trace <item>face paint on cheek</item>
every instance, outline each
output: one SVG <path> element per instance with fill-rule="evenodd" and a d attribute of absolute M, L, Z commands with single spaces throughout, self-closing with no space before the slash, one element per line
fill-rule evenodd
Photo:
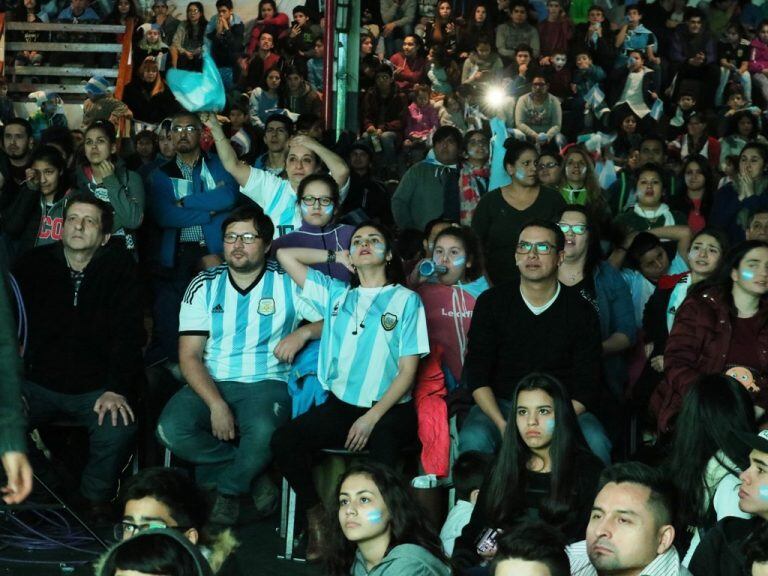
<path fill-rule="evenodd" d="M 763 485 L 759 486 L 759 492 L 758 490 L 759 497 L 761 500 L 768 501 L 768 485 Z"/>
<path fill-rule="evenodd" d="M 372 510 L 366 514 L 368 521 L 373 524 L 377 524 L 381 522 L 383 518 L 383 513 L 379 510 Z"/>
<path fill-rule="evenodd" d="M 358 250 L 358 246 L 353 244 L 352 246 L 351 244 L 349 251 L 351 255 L 354 255 Z"/>
<path fill-rule="evenodd" d="M 330 215 L 332 214 L 334 209 L 334 205 L 332 204 L 329 205 L 324 207 L 323 206 L 323 211 L 326 215 Z"/>
<path fill-rule="evenodd" d="M 457 267 L 464 266 L 466 262 L 466 257 L 464 256 L 460 256 L 451 261 L 454 267 Z"/>
<path fill-rule="evenodd" d="M 516 179 L 521 180 L 525 179 L 526 175 L 524 170 L 520 169 L 516 169 L 515 175 Z"/>
<path fill-rule="evenodd" d="M 309 207 L 303 204 L 302 203 L 300 207 L 302 215 L 307 215 L 309 212 Z"/>
<path fill-rule="evenodd" d="M 748 281 L 753 280 L 754 278 L 754 274 L 755 273 L 750 270 L 742 270 L 740 274 L 742 279 Z"/>
<path fill-rule="evenodd" d="M 546 430 L 548 433 L 552 433 L 554 431 L 555 425 L 555 419 L 551 419 L 547 421 L 545 426 Z"/>
<path fill-rule="evenodd" d="M 375 242 L 372 246 L 374 253 L 381 256 L 385 254 L 386 252 L 386 248 L 384 244 L 379 242 Z"/>

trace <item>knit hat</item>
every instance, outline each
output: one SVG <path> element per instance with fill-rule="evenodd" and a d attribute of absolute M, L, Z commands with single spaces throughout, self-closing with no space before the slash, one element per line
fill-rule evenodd
<path fill-rule="evenodd" d="M 111 85 L 107 79 L 102 76 L 94 76 L 86 83 L 85 90 L 90 97 L 101 96 L 107 95 L 111 89 Z"/>
<path fill-rule="evenodd" d="M 29 98 L 35 101 L 38 106 L 42 105 L 45 101 L 56 101 L 59 99 L 59 95 L 57 93 L 48 91 L 37 91 L 29 94 Z"/>
<path fill-rule="evenodd" d="M 159 24 L 155 23 L 151 23 L 153 24 L 150 24 L 148 29 L 151 30 L 158 32 L 162 32 L 162 28 Z"/>

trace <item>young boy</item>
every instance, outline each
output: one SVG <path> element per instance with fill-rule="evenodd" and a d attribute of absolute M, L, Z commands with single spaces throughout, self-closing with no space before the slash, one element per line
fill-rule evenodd
<path fill-rule="evenodd" d="M 615 39 L 615 44 L 617 51 L 614 68 L 619 69 L 626 66 L 630 51 L 637 50 L 643 51 L 644 61 L 651 65 L 658 66 L 661 60 L 656 55 L 658 48 L 657 38 L 653 32 L 642 24 L 642 13 L 640 7 L 635 4 L 626 8 L 626 21 L 619 30 Z"/>
<path fill-rule="evenodd" d="M 490 462 L 490 455 L 474 451 L 469 451 L 460 455 L 453 465 L 452 474 L 454 486 L 456 490 L 457 502 L 449 513 L 441 530 L 440 536 L 446 555 L 450 557 L 453 551 L 456 538 L 460 536 L 464 527 L 468 524 L 478 497 L 480 487 L 483 481 Z"/>

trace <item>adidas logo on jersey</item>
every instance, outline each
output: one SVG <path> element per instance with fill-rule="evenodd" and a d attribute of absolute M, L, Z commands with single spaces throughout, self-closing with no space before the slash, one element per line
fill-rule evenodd
<path fill-rule="evenodd" d="M 219 304 L 218 304 L 212 309 L 212 313 L 223 313 L 224 311 L 223 307 Z"/>

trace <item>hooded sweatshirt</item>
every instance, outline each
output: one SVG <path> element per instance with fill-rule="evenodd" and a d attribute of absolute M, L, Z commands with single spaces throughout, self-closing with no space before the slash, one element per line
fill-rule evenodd
<path fill-rule="evenodd" d="M 370 571 L 366 569 L 365 561 L 358 550 L 351 572 L 351 576 L 448 576 L 452 573 L 449 567 L 422 547 L 414 544 L 402 544 L 395 547 L 374 567 Z"/>
<path fill-rule="evenodd" d="M 62 191 L 57 192 L 51 204 L 46 204 L 41 193 L 29 190 L 25 184 L 12 202 L 3 212 L 3 230 L 16 244 L 15 254 L 20 255 L 34 247 L 54 243 L 61 239 L 63 224 L 63 214 L 67 193 Z"/>
<path fill-rule="evenodd" d="M 434 157 L 434 152 L 430 151 L 426 159 L 410 167 L 404 175 L 392 199 L 392 212 L 397 225 L 402 229 L 411 229 L 424 230 L 427 223 L 436 218 L 445 217 L 458 222 L 460 214 L 459 169 L 457 164 L 449 165 L 443 164 Z"/>

